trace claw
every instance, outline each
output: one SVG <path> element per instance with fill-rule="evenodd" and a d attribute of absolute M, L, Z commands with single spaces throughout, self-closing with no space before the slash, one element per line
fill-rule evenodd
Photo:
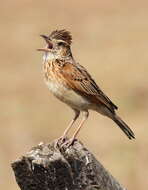
<path fill-rule="evenodd" d="M 66 147 L 64 148 L 68 148 L 74 144 L 74 143 L 77 139 L 72 138 L 64 142 L 61 146 L 61 148 Z"/>
<path fill-rule="evenodd" d="M 55 145 L 54 146 L 55 148 L 59 148 L 62 144 L 66 142 L 68 138 L 64 136 L 61 136 L 61 137 L 55 140 Z"/>

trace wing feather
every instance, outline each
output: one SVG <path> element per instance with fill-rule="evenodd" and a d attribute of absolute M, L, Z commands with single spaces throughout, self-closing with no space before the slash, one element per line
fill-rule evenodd
<path fill-rule="evenodd" d="M 113 112 L 117 107 L 101 90 L 84 67 L 77 63 L 77 65 L 75 65 L 75 63 L 64 62 L 66 63 L 62 64 L 62 68 L 60 69 L 60 73 L 62 78 L 68 86 L 74 90 L 76 92 L 84 96 L 93 102 L 105 105 L 107 107 Z"/>

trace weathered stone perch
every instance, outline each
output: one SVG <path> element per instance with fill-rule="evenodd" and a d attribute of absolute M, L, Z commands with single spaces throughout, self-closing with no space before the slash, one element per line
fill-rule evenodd
<path fill-rule="evenodd" d="M 95 158 L 80 142 L 76 141 L 73 146 L 71 146 L 68 148 L 55 148 L 55 142 L 48 144 L 41 143 L 37 146 L 33 148 L 27 153 L 19 159 L 12 163 L 12 167 L 14 171 L 16 180 L 21 190 L 98 190 L 96 189 L 103 190 L 127 190 L 118 183 L 114 177 L 109 174 L 109 173 Z"/>

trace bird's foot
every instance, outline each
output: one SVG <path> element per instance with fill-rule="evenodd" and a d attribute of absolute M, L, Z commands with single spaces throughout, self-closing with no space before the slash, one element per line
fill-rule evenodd
<path fill-rule="evenodd" d="M 68 148 L 74 144 L 74 142 L 78 139 L 72 138 L 68 140 L 67 140 L 63 143 L 61 144 L 61 148 L 65 148 L 63 147 Z"/>
<path fill-rule="evenodd" d="M 55 140 L 55 148 L 59 147 L 69 139 L 65 136 L 61 136 L 61 137 Z"/>

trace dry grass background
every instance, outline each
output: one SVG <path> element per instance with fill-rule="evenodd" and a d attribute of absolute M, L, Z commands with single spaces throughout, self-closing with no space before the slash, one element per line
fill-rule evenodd
<path fill-rule="evenodd" d="M 23 0 L 1 1 L 0 14 L 0 85 L 1 89 L 0 98 L 0 105 L 1 111 L 0 120 L 1 124 L 0 137 L 0 189 L 9 189 L 14 190 L 19 189 L 15 183 L 13 173 L 10 167 L 10 163 L 24 153 L 33 146 L 41 141 L 48 142 L 60 136 L 74 114 L 67 106 L 61 103 L 52 96 L 44 84 L 41 72 L 41 64 L 42 60 L 41 55 L 36 49 L 45 46 L 39 35 L 43 33 L 47 34 L 54 29 L 67 29 L 71 31 L 73 35 L 73 53 L 76 59 L 89 70 L 97 82 L 111 99 L 119 106 L 119 113 L 135 132 L 137 139 L 134 141 L 129 141 L 121 132 L 112 121 L 105 118 L 94 112 L 91 112 L 90 117 L 80 134 L 79 138 L 95 155 L 116 178 L 129 189 L 139 190 L 144 190 L 148 185 L 148 154 L 147 150 L 148 144 L 148 129 L 147 125 L 148 107 L 148 58 L 147 54 L 148 48 L 148 2 L 143 0 L 107 1 L 98 1 L 94 0 L 90 1 L 66 0 L 56 1 L 35 1 Z"/>

